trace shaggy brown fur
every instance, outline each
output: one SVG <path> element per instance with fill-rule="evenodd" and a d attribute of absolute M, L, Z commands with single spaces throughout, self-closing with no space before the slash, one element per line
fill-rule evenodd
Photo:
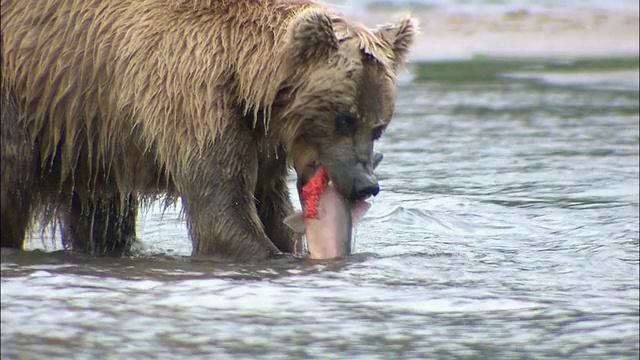
<path fill-rule="evenodd" d="M 135 236 L 135 220 L 138 196 L 147 199 L 162 195 L 182 199 L 195 254 L 214 254 L 242 259 L 266 257 L 279 251 L 294 251 L 295 237 L 281 222 L 292 210 L 286 183 L 288 161 L 293 164 L 302 183 L 319 160 L 326 164 L 333 181 L 342 183 L 345 196 L 356 190 L 359 174 L 371 171 L 372 131 L 381 132 L 393 113 L 395 71 L 406 55 L 416 30 L 415 22 L 409 18 L 373 31 L 346 21 L 319 5 L 305 1 L 225 0 L 220 1 L 100 0 L 3 1 L 1 6 L 2 136 L 2 246 L 21 247 L 28 222 L 37 208 L 46 205 L 62 218 L 64 240 L 76 250 L 97 254 L 123 254 Z M 358 131 L 336 134 L 336 114 L 350 113 Z"/>

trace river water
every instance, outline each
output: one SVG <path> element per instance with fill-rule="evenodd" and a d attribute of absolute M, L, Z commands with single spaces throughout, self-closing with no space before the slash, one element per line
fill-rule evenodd
<path fill-rule="evenodd" d="M 96 259 L 59 252 L 2 250 L 1 279 L 1 357 L 8 359 L 152 359 L 214 358 L 219 359 L 392 359 L 396 358 L 543 359 L 637 359 L 639 352 L 639 104 L 637 88 L 585 84 L 559 85 L 511 79 L 486 82 L 403 82 L 399 89 L 396 117 L 376 148 L 386 154 L 378 170 L 382 190 L 357 232 L 356 254 L 352 258 L 325 262 L 311 262 L 286 258 L 250 265 L 189 258 L 190 244 L 178 209 L 153 207 L 140 216 L 141 256 L 121 259 Z M 29 247 L 55 250 L 50 241 L 34 235 Z"/>

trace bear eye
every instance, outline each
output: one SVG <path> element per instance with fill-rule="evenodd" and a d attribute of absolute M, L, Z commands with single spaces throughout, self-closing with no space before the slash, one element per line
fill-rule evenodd
<path fill-rule="evenodd" d="M 358 120 L 356 115 L 352 113 L 348 112 L 342 112 L 336 115 L 335 122 L 335 128 L 337 133 L 344 136 L 351 136 L 357 132 L 357 125 Z"/>
<path fill-rule="evenodd" d="M 387 126 L 382 125 L 373 129 L 372 138 L 373 140 L 377 140 L 380 139 L 380 138 L 386 127 Z"/>

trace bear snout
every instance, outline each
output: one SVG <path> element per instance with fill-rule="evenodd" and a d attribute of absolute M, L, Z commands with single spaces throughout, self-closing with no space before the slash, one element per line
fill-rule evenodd
<path fill-rule="evenodd" d="M 380 191 L 379 184 L 376 177 L 373 173 L 368 172 L 356 177 L 351 198 L 354 200 L 363 200 L 367 198 L 372 196 L 376 196 Z"/>

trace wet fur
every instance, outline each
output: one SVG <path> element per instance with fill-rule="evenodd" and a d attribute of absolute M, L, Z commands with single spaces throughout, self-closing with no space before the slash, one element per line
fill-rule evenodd
<path fill-rule="evenodd" d="M 409 18 L 375 33 L 360 25 L 351 24 L 317 4 L 300 1 L 143 1 L 54 0 L 50 1 L 2 1 L 1 96 L 2 164 L 2 246 L 20 248 L 30 219 L 43 208 L 62 220 L 65 243 L 75 250 L 100 255 L 120 255 L 127 252 L 135 236 L 135 220 L 138 202 L 163 196 L 182 199 L 195 255 L 217 255 L 239 259 L 264 258 L 279 251 L 293 251 L 296 237 L 281 221 L 293 211 L 286 181 L 289 163 L 299 162 L 314 151 L 301 140 L 332 131 L 332 121 L 325 114 L 338 107 L 352 108 L 366 61 L 379 78 L 394 79 L 396 69 L 407 54 L 410 40 L 404 43 L 398 31 L 412 38 L 416 24 Z M 391 92 L 385 110 L 390 121 L 393 100 Z M 345 72 L 355 79 L 342 82 Z M 326 64 L 333 55 L 337 62 Z"/>

